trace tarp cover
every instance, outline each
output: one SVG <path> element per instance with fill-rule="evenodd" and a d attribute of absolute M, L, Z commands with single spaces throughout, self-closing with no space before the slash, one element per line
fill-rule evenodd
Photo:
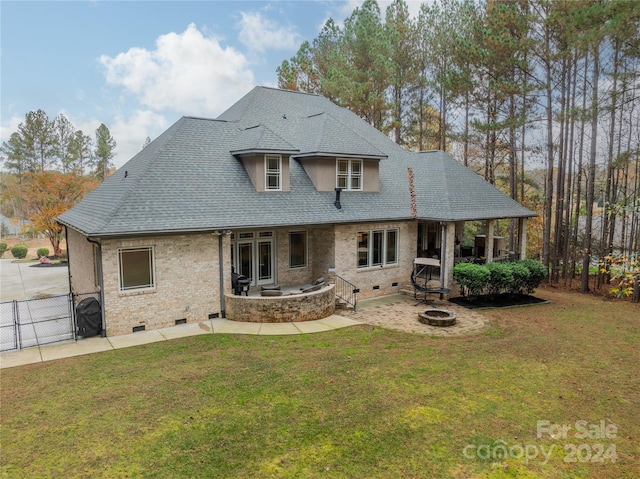
<path fill-rule="evenodd" d="M 100 304 L 95 298 L 91 297 L 82 300 L 76 307 L 77 333 L 78 336 L 87 337 L 95 336 L 100 334 L 102 327 L 101 309 Z"/>

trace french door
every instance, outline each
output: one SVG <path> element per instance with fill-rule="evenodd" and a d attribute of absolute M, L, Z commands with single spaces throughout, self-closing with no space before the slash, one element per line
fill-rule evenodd
<path fill-rule="evenodd" d="M 232 262 L 237 273 L 245 276 L 250 279 L 252 286 L 275 283 L 275 239 L 272 231 L 261 231 L 259 232 L 247 232 L 235 233 L 232 237 Z"/>

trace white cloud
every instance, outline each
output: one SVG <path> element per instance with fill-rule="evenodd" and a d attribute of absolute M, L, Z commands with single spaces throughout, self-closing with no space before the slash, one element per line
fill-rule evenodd
<path fill-rule="evenodd" d="M 154 139 L 168 127 L 166 117 L 150 110 L 138 110 L 130 118 L 116 117 L 108 127 L 112 136 L 116 142 L 116 155 L 114 159 L 114 163 L 117 168 L 121 167 L 124 163 L 141 151 L 147 137 Z"/>
<path fill-rule="evenodd" d="M 20 117 L 21 116 L 12 116 L 9 120 L 0 125 L 0 142 L 4 142 L 8 141 L 10 137 L 13 133 L 18 131 L 18 127 L 20 123 L 24 122 L 25 118 L 24 116 Z"/>
<path fill-rule="evenodd" d="M 154 139 L 168 127 L 167 119 L 161 114 L 148 110 L 136 110 L 129 118 L 120 115 L 107 122 L 96 119 L 75 119 L 65 111 L 58 112 L 64 114 L 77 130 L 82 130 L 84 134 L 89 136 L 94 143 L 92 148 L 95 148 L 96 131 L 103 122 L 108 128 L 112 137 L 116 140 L 115 156 L 113 160 L 115 166 L 119 168 L 141 150 L 147 137 Z"/>
<path fill-rule="evenodd" d="M 299 46 L 301 42 L 301 37 L 294 26 L 281 26 L 276 22 L 263 16 L 260 12 L 241 12 L 242 18 L 238 24 L 239 34 L 239 40 L 245 45 L 253 51 L 259 52 L 263 52 L 267 50 L 296 50 Z"/>
<path fill-rule="evenodd" d="M 132 48 L 113 57 L 103 55 L 98 59 L 105 69 L 107 83 L 124 87 L 127 91 L 137 96 L 140 103 L 155 111 L 169 110 L 181 114 L 215 117 L 255 85 L 253 72 L 248 68 L 248 61 L 241 53 L 231 47 L 222 47 L 217 39 L 205 36 L 191 23 L 184 32 L 179 34 L 173 32 L 160 36 L 156 41 L 156 49 L 151 51 L 141 48 Z"/>

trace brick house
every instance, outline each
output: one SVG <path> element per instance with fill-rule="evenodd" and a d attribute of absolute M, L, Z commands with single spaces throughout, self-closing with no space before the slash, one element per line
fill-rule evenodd
<path fill-rule="evenodd" d="M 482 239 L 483 258 L 504 254 L 493 236 L 493 221 L 504 218 L 518 219 L 518 244 L 509 248 L 522 257 L 526 242 L 526 219 L 534 215 L 442 151 L 408 152 L 354 114 L 317 95 L 257 87 L 216 119 L 182 117 L 58 220 L 66 227 L 72 293 L 100 292 L 105 335 L 123 334 L 139 328 L 153 329 L 173 325 L 177 321 L 197 322 L 226 314 L 225 303 L 231 298 L 231 268 L 249 278 L 252 291 L 266 285 L 306 283 L 322 275 L 330 281 L 339 276 L 356 285 L 362 298 L 394 293 L 409 280 L 417 256 L 435 256 L 441 260 L 441 286 L 451 288 L 454 259 L 462 254 L 455 238 L 461 236 L 466 221 L 486 221 L 486 234 Z"/>

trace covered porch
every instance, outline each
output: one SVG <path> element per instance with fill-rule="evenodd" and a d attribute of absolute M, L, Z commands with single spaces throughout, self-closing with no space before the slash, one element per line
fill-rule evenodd
<path fill-rule="evenodd" d="M 430 281 L 430 289 L 439 289 L 446 292 L 454 289 L 453 271 L 455 264 L 462 262 L 486 263 L 498 261 L 514 261 L 526 258 L 527 228 L 527 216 L 517 218 L 499 218 L 478 220 L 446 221 L 420 220 L 418 224 L 417 249 L 414 264 L 414 274 L 422 273 L 425 286 Z M 500 225 L 502 231 L 496 235 L 499 220 L 507 225 Z M 472 222 L 473 227 L 466 228 Z"/>

